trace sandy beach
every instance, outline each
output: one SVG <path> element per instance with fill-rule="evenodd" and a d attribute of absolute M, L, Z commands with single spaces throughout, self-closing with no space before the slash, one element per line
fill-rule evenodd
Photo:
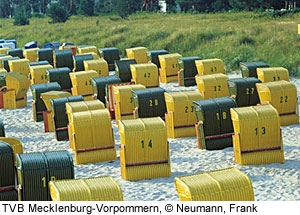
<path fill-rule="evenodd" d="M 113 162 L 107 162 L 82 165 L 75 165 L 75 178 L 82 178 L 111 175 L 120 185 L 123 192 L 124 200 L 166 201 L 179 201 L 174 182 L 175 177 L 207 171 L 215 170 L 234 166 L 249 176 L 253 185 L 256 200 L 260 201 L 275 200 L 300 200 L 300 125 L 294 125 L 282 127 L 285 159 L 285 164 L 275 164 L 251 166 L 234 165 L 233 148 L 227 148 L 223 150 L 214 151 L 198 150 L 196 137 L 175 139 L 169 139 L 172 173 L 172 177 L 138 181 L 132 182 L 126 181 L 121 178 L 119 153 L 120 138 L 117 124 L 113 120 L 112 122 L 117 150 L 118 160 Z M 32 99 L 31 91 L 28 91 L 28 107 L 19 109 L 0 110 L 0 118 L 4 120 L 5 126 L 6 136 L 17 138 L 23 143 L 24 153 L 60 150 L 68 150 L 74 157 L 74 153 L 69 147 L 69 141 L 56 141 L 54 133 L 45 133 L 43 122 L 33 122 L 31 105 Z M 185 88 L 180 88 L 177 83 L 161 84 L 161 86 L 167 90 L 192 89 L 197 89 L 197 87 Z M 294 79 L 290 80 L 297 85 L 299 96 L 300 84 L 300 80 Z M 237 74 L 229 77 L 241 77 Z"/>

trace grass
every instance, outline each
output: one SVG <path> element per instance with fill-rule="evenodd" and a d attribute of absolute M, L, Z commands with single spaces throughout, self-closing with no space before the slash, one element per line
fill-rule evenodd
<path fill-rule="evenodd" d="M 166 49 L 170 52 L 177 52 L 185 56 L 199 56 L 203 58 L 220 58 L 224 60 L 226 67 L 226 71 L 236 70 L 240 61 L 264 61 L 273 66 L 282 66 L 288 68 L 292 74 L 297 75 L 296 69 L 300 64 L 300 35 L 297 34 L 297 24 L 300 23 L 300 15 L 296 15 L 289 17 L 277 18 L 265 17 L 255 13 L 247 12 L 243 13 L 228 13 L 206 14 L 140 14 L 132 15 L 126 20 L 122 20 L 116 16 L 89 17 L 75 16 L 70 18 L 66 23 L 60 24 L 48 24 L 48 18 L 31 18 L 29 26 L 13 26 L 13 19 L 0 19 L 0 38 L 4 38 L 9 39 L 13 38 L 17 40 L 19 45 L 23 46 L 26 42 L 35 40 L 42 44 L 52 41 L 69 42 L 73 42 L 77 44 L 87 44 L 96 45 L 98 48 L 115 46 L 121 50 L 123 56 L 125 57 L 125 49 L 129 47 L 140 46 L 146 46 L 149 50 L 156 49 Z"/>

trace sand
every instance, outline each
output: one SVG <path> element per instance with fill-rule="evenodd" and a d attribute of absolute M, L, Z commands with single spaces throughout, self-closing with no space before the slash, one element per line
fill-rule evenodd
<path fill-rule="evenodd" d="M 197 146 L 197 142 L 196 137 L 175 139 L 169 139 L 172 173 L 172 177 L 138 181 L 132 182 L 126 181 L 121 178 L 119 153 L 120 138 L 117 126 L 113 120 L 112 122 L 117 150 L 118 160 L 113 162 L 105 162 L 75 166 L 75 178 L 81 178 L 103 176 L 110 175 L 119 183 L 122 189 L 125 200 L 136 200 L 155 201 L 162 200 L 175 201 L 179 200 L 174 183 L 174 178 L 180 176 L 231 167 L 236 167 L 249 176 L 253 185 L 256 200 L 260 201 L 275 200 L 300 200 L 300 125 L 294 125 L 282 127 L 285 159 L 285 164 L 276 164 L 260 165 L 242 166 L 234 164 L 233 148 L 227 148 L 223 150 L 213 151 L 200 150 Z M 4 120 L 6 133 L 6 137 L 14 137 L 19 139 L 23 144 L 25 153 L 61 150 L 68 150 L 74 159 L 74 153 L 69 147 L 68 141 L 56 141 L 54 133 L 45 133 L 43 122 L 34 122 L 31 109 L 32 95 L 30 90 L 28 93 L 28 106 L 25 108 L 10 110 L 0 109 L 0 118 Z M 162 87 L 168 90 L 188 89 L 186 88 L 178 87 L 177 83 L 172 83 L 168 84 L 162 84 Z M 299 96 L 300 84 L 300 80 L 292 79 L 292 82 L 297 85 Z M 229 77 L 241 77 L 238 73 Z M 196 87 L 192 87 L 189 89 L 196 89 Z"/>

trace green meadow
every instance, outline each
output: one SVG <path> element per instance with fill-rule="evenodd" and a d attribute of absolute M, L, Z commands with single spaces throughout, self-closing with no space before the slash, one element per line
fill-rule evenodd
<path fill-rule="evenodd" d="M 48 24 L 49 18 L 34 18 L 30 19 L 30 25 L 26 26 L 13 26 L 13 19 L 0 19 L 0 38 L 11 39 L 16 39 L 21 47 L 27 42 L 35 40 L 42 44 L 52 41 L 67 42 L 73 42 L 78 45 L 90 44 L 99 47 L 118 47 L 125 58 L 125 48 L 140 46 L 146 46 L 149 50 L 156 49 L 166 49 L 172 53 L 177 52 L 185 56 L 199 56 L 203 58 L 221 58 L 225 63 L 227 71 L 232 71 L 238 68 L 239 62 L 244 61 L 264 61 L 273 66 L 282 66 L 288 68 L 292 74 L 297 74 L 297 67 L 300 66 L 300 35 L 298 35 L 297 24 L 300 23 L 300 15 L 296 15 L 280 18 L 274 18 L 258 13 L 245 12 L 241 13 L 194 14 L 156 14 L 142 13 L 129 16 L 125 21 L 116 16 L 101 16 L 95 17 L 73 16 L 65 23 L 55 24 Z"/>

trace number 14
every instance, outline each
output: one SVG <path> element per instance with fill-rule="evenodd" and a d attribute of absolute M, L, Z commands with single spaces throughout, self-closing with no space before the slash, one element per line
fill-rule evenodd
<path fill-rule="evenodd" d="M 152 148 L 152 140 L 150 140 L 148 144 L 148 147 L 151 148 Z M 142 148 L 146 147 L 145 146 L 145 143 L 143 139 L 141 142 Z"/>

